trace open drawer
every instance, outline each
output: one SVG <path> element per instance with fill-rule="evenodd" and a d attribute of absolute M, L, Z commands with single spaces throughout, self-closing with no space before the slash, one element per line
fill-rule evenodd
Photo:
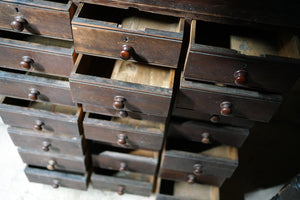
<path fill-rule="evenodd" d="M 0 66 L 0 83 L 2 87 L 0 89 L 0 94 L 4 96 L 8 96 L 13 97 L 20 98 L 33 101 L 40 101 L 65 105 L 76 106 L 72 99 L 71 92 L 68 79 L 66 78 L 34 73 L 2 68 Z"/>
<path fill-rule="evenodd" d="M 75 46 L 77 51 L 84 54 L 97 55 L 116 59 L 121 57 L 122 59 L 146 63 L 174 68 L 176 68 L 178 63 L 181 47 L 183 35 L 183 19 L 174 17 L 142 12 L 135 9 L 123 9 L 83 3 L 79 5 L 72 22 L 72 26 Z"/>
<path fill-rule="evenodd" d="M 80 54 L 77 59 L 75 67 L 70 76 L 70 83 L 73 100 L 78 103 L 110 108 L 114 109 L 119 112 L 119 117 L 128 117 L 128 112 L 132 112 L 163 117 L 167 117 L 169 111 L 173 88 L 173 84 L 175 73 L 175 69 L 164 68 L 125 61 L 111 59 L 98 57 L 88 56 Z"/>
<path fill-rule="evenodd" d="M 76 8 L 75 7 L 71 0 L 32 0 L 28 1 L 10 0 L 0 1 L 0 28 L 12 31 L 21 32 L 30 34 L 41 35 L 56 38 L 68 40 L 72 40 L 72 32 L 70 23 L 73 17 Z"/>
<path fill-rule="evenodd" d="M 81 134 L 79 126 L 82 122 L 82 108 L 73 107 L 47 103 L 43 102 L 32 102 L 24 100 L 7 97 L 2 97 L 0 107 L 0 114 L 5 124 L 7 124 L 16 127 L 33 129 L 40 132 L 55 132 L 55 134 L 64 134 L 77 137 Z"/>
<path fill-rule="evenodd" d="M 134 172 L 152 175 L 155 175 L 156 173 L 158 162 L 158 158 L 159 152 L 150 151 L 146 150 L 132 150 L 121 148 L 115 148 L 110 146 L 106 146 L 102 144 L 95 144 L 94 142 L 92 156 L 93 166 L 105 169 Z"/>
<path fill-rule="evenodd" d="M 120 195 L 127 194 L 134 194 L 144 196 L 150 196 L 153 190 L 154 178 L 154 176 L 147 175 L 138 173 L 126 172 L 121 172 L 110 170 L 106 170 L 98 168 L 96 168 L 92 174 L 91 176 L 91 180 L 93 187 L 94 188 L 104 190 L 109 190 L 117 192 Z"/>
<path fill-rule="evenodd" d="M 164 136 L 165 124 L 151 121 L 129 119 L 125 118 L 126 119 L 112 117 L 96 114 L 90 113 L 86 113 L 83 123 L 84 130 L 86 138 L 92 140 L 108 143 L 112 145 L 124 148 L 135 149 L 142 149 L 158 151 L 162 148 L 162 145 Z"/>
<path fill-rule="evenodd" d="M 0 49 L 1 53 L 0 62 L 0 66 L 15 69 L 55 75 L 66 77 L 70 77 L 69 76 L 74 66 L 77 55 L 72 42 L 41 37 L 42 36 L 28 35 L 15 33 L 3 31 L 0 31 Z"/>
<path fill-rule="evenodd" d="M 191 36 L 189 49 L 185 67 L 184 78 L 189 79 L 203 81 L 220 83 L 231 86 L 243 87 L 251 89 L 261 90 L 281 93 L 289 90 L 300 75 L 300 48 L 299 37 L 289 33 L 285 33 L 281 29 L 277 30 L 265 30 L 253 29 L 249 27 L 240 27 L 192 20 Z"/>

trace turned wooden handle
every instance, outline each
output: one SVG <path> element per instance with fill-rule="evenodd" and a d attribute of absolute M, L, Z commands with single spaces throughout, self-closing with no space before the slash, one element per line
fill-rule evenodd
<path fill-rule="evenodd" d="M 123 186 L 119 186 L 118 190 L 118 194 L 121 195 L 123 195 L 125 191 L 125 187 Z"/>
<path fill-rule="evenodd" d="M 117 143 L 120 145 L 125 145 L 127 142 L 127 136 L 124 134 L 119 134 L 118 137 Z"/>
<path fill-rule="evenodd" d="M 30 69 L 32 63 L 34 62 L 32 58 L 28 56 L 23 56 L 22 59 L 23 60 L 19 63 L 20 67 L 27 69 Z"/>
<path fill-rule="evenodd" d="M 56 161 L 52 160 L 49 160 L 47 165 L 47 169 L 50 170 L 54 170 L 55 169 Z"/>
<path fill-rule="evenodd" d="M 202 138 L 201 137 L 201 142 L 205 144 L 209 144 L 210 142 L 210 134 L 207 132 L 205 132 L 201 134 Z"/>
<path fill-rule="evenodd" d="M 33 100 L 33 101 L 38 99 L 38 95 L 41 93 L 39 91 L 33 88 L 31 88 L 29 93 L 28 96 L 29 99 Z"/>
<path fill-rule="evenodd" d="M 195 164 L 193 167 L 194 171 L 193 169 L 193 173 L 196 175 L 198 175 L 202 174 L 202 165 L 200 164 Z"/>
<path fill-rule="evenodd" d="M 243 85 L 247 83 L 247 71 L 245 70 L 239 70 L 235 72 L 234 75 L 234 81 L 236 85 Z"/>
<path fill-rule="evenodd" d="M 52 187 L 56 189 L 59 188 L 59 181 L 55 179 L 53 181 Z"/>
<path fill-rule="evenodd" d="M 210 117 L 210 121 L 213 123 L 218 123 L 220 121 L 220 117 L 216 115 L 214 115 Z"/>
<path fill-rule="evenodd" d="M 51 143 L 47 142 L 48 141 L 43 141 L 42 144 L 42 150 L 46 152 L 50 150 Z"/>
<path fill-rule="evenodd" d="M 119 117 L 122 118 L 126 118 L 128 115 L 127 111 L 120 110 L 118 114 Z"/>
<path fill-rule="evenodd" d="M 34 126 L 32 127 L 36 130 L 40 130 L 38 131 L 42 130 L 42 126 L 45 124 L 40 120 L 37 120 Z"/>
<path fill-rule="evenodd" d="M 232 103 L 225 101 L 226 102 L 222 102 L 220 105 L 221 111 L 220 109 L 220 114 L 226 116 L 231 114 L 232 112 L 232 108 L 231 110 L 232 104 Z"/>
<path fill-rule="evenodd" d="M 189 176 L 188 174 L 188 178 L 187 181 L 190 185 L 191 184 L 195 183 L 195 176 L 190 174 Z"/>
<path fill-rule="evenodd" d="M 24 30 L 25 26 L 27 23 L 27 21 L 23 18 L 20 16 L 16 16 L 12 22 L 11 21 L 11 25 L 10 23 L 12 29 L 20 32 Z"/>
<path fill-rule="evenodd" d="M 133 48 L 127 45 L 123 45 L 120 52 L 120 58 L 124 60 L 126 60 L 130 59 L 132 55 L 131 55 L 133 51 Z"/>
<path fill-rule="evenodd" d="M 114 97 L 113 108 L 117 109 L 121 109 L 125 107 L 124 106 L 125 98 L 122 96 L 116 96 Z"/>
<path fill-rule="evenodd" d="M 127 167 L 127 164 L 125 162 L 121 162 L 120 165 L 119 171 L 125 171 Z"/>

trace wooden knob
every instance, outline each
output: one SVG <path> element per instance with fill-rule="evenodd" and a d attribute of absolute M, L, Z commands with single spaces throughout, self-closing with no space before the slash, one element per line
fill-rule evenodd
<path fill-rule="evenodd" d="M 59 181 L 55 179 L 53 181 L 52 187 L 56 189 L 59 188 Z"/>
<path fill-rule="evenodd" d="M 119 171 L 125 171 L 127 166 L 125 162 L 121 162 L 120 165 Z"/>
<path fill-rule="evenodd" d="M 48 142 L 47 141 L 43 141 L 42 144 L 42 150 L 46 152 L 50 150 L 50 148 L 48 148 L 52 145 Z"/>
<path fill-rule="evenodd" d="M 124 106 L 125 98 L 121 96 L 115 96 L 114 98 L 113 107 L 116 109 L 120 109 L 124 108 Z"/>
<path fill-rule="evenodd" d="M 29 99 L 33 100 L 33 101 L 38 99 L 38 95 L 40 94 L 39 91 L 33 88 L 31 88 L 29 93 L 28 96 Z"/>
<path fill-rule="evenodd" d="M 188 174 L 188 180 L 186 181 L 190 184 L 193 184 L 195 181 L 195 176 L 190 174 L 189 176 Z"/>
<path fill-rule="evenodd" d="M 119 134 L 118 137 L 117 143 L 120 145 L 124 145 L 127 143 L 126 139 L 127 141 L 127 136 L 124 134 Z"/>
<path fill-rule="evenodd" d="M 122 110 L 118 112 L 120 113 L 118 114 L 120 118 L 126 118 L 128 115 L 129 114 L 125 111 Z"/>
<path fill-rule="evenodd" d="M 56 161 L 52 160 L 49 160 L 47 165 L 47 169 L 50 170 L 54 170 L 55 168 Z"/>
<path fill-rule="evenodd" d="M 126 60 L 130 59 L 133 49 L 133 48 L 127 45 L 123 45 L 121 50 L 120 53 L 120 58 L 124 60 Z"/>
<path fill-rule="evenodd" d="M 121 195 L 123 195 L 125 190 L 125 187 L 123 186 L 119 186 L 118 190 L 118 194 Z"/>
<path fill-rule="evenodd" d="M 32 63 L 34 62 L 32 58 L 28 56 L 24 56 L 23 55 L 22 60 L 20 63 L 20 67 L 27 69 L 30 69 Z"/>
<path fill-rule="evenodd" d="M 232 104 L 230 102 L 224 101 L 226 102 L 222 102 L 220 105 L 221 111 L 220 109 L 220 114 L 226 116 L 231 114 L 232 113 L 232 109 L 231 108 Z"/>
<path fill-rule="evenodd" d="M 35 130 L 40 130 L 38 131 L 42 130 L 42 126 L 45 124 L 41 121 L 39 120 L 38 119 L 33 127 Z"/>
<path fill-rule="evenodd" d="M 202 137 L 201 142 L 205 144 L 209 144 L 210 142 L 210 137 L 209 139 L 210 135 L 210 134 L 206 132 L 205 132 L 201 134 Z"/>
<path fill-rule="evenodd" d="M 235 72 L 234 75 L 234 81 L 236 85 L 243 85 L 247 83 L 247 71 L 243 70 L 239 70 Z"/>
<path fill-rule="evenodd" d="M 218 123 L 220 121 L 220 117 L 216 115 L 214 115 L 210 117 L 210 121 L 213 123 Z"/>
<path fill-rule="evenodd" d="M 193 173 L 196 175 L 200 175 L 202 172 L 202 165 L 200 164 L 196 164 L 192 167 L 194 168 Z"/>
<path fill-rule="evenodd" d="M 11 27 L 12 29 L 20 32 L 24 30 L 25 26 L 27 23 L 27 21 L 23 18 L 21 16 L 17 16 L 13 19 L 15 20 L 11 22 Z"/>

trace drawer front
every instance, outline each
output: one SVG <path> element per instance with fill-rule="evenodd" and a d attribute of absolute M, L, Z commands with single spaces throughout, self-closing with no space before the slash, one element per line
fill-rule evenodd
<path fill-rule="evenodd" d="M 109 151 L 105 151 L 97 155 L 92 155 L 92 158 L 94 167 L 98 167 L 106 169 L 124 171 L 128 171 L 141 173 L 153 175 L 155 174 L 158 162 L 158 159 L 156 158 L 145 157 L 136 155 L 132 155 L 124 153 L 121 153 Z"/>
<path fill-rule="evenodd" d="M 49 37 L 72 40 L 72 35 L 70 22 L 72 17 L 74 13 L 74 6 L 71 1 L 66 4 L 47 2 L 48 1 L 42 1 L 39 3 L 34 2 L 35 4 L 28 5 L 16 3 L 12 3 L 0 2 L 0 28 L 8 30 L 21 31 L 32 34 L 48 36 Z M 15 24 L 14 29 L 11 26 L 12 23 Z M 42 20 L 43 16 L 46 19 Z"/>
<path fill-rule="evenodd" d="M 43 101 L 58 104 L 68 105 L 75 106 L 75 104 L 72 99 L 71 93 L 68 81 L 65 81 L 52 79 L 29 75 L 0 71 L 0 84 L 3 86 L 0 88 L 0 92 L 2 95 L 31 100 Z"/>
<path fill-rule="evenodd" d="M 23 129 L 11 127 L 8 127 L 7 131 L 15 145 L 24 149 L 29 149 L 37 151 L 42 155 L 47 152 L 54 153 L 59 153 L 73 155 L 77 155 L 79 156 L 84 154 L 82 143 L 82 137 L 70 137 L 58 136 L 50 134 L 40 134 L 36 132 L 27 129 Z"/>
<path fill-rule="evenodd" d="M 52 171 L 30 167 L 26 167 L 24 171 L 27 177 L 30 182 L 42 183 L 43 184 L 51 185 L 55 188 L 60 187 L 74 188 L 75 189 L 86 190 L 87 188 L 87 175 L 81 175 L 69 173 L 60 172 Z"/>
<path fill-rule="evenodd" d="M 40 152 L 27 150 L 19 148 L 18 151 L 24 163 L 31 165 L 43 167 L 47 167 L 47 169 L 52 170 L 61 170 L 73 172 L 84 173 L 86 172 L 86 160 L 84 156 L 74 156 L 61 154 L 57 154 L 49 153 L 41 155 Z"/>

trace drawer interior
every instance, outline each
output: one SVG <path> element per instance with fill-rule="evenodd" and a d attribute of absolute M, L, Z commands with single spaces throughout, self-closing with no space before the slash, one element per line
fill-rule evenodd
<path fill-rule="evenodd" d="M 84 55 L 79 55 L 78 59 L 81 60 L 77 67 L 75 73 L 81 74 L 89 76 L 115 80 L 143 85 L 152 86 L 163 88 L 172 88 L 174 79 L 175 71 L 174 69 L 159 67 L 143 64 L 126 61 L 97 57 Z"/>
<path fill-rule="evenodd" d="M 182 26 L 181 19 L 176 17 L 167 16 L 139 11 L 136 9 L 131 8 L 127 9 L 123 9 L 103 6 L 99 5 L 81 4 L 82 7 L 79 7 L 80 11 L 78 15 L 79 18 L 83 18 L 101 21 L 106 23 L 105 25 L 126 29 L 133 30 L 141 31 L 145 31 L 148 29 L 153 29 L 161 31 L 176 32 L 178 33 L 182 31 Z"/>
<path fill-rule="evenodd" d="M 193 37 L 196 44 L 208 45 L 209 46 L 220 47 L 234 50 L 242 54 L 252 56 L 263 56 L 268 55 L 300 59 L 300 49 L 299 36 L 285 33 L 280 30 L 264 30 L 247 27 L 243 27 L 221 24 L 214 23 L 201 21 L 197 21 L 196 24 L 195 32 Z"/>

